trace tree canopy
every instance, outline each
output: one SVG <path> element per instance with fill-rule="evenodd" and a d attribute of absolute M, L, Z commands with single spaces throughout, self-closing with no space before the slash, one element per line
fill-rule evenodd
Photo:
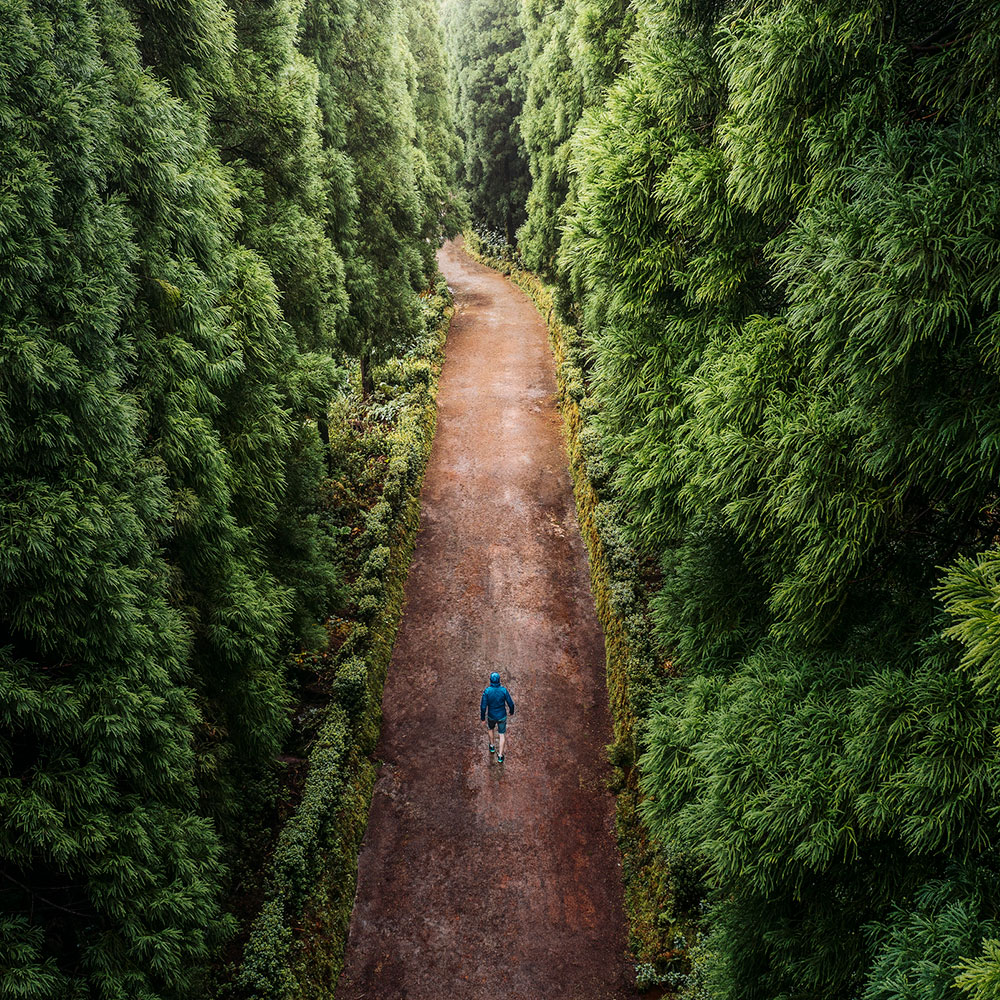
<path fill-rule="evenodd" d="M 452 72 L 452 88 L 456 128 L 465 148 L 460 179 L 468 196 L 471 219 L 476 226 L 502 234 L 510 244 L 523 220 L 530 181 L 519 119 L 524 101 L 525 69 L 523 58 L 524 35 L 520 19 L 520 0 L 445 0 L 443 12 Z"/>
<path fill-rule="evenodd" d="M 997 754 L 993 670 L 997 639 L 995 598 L 998 375 L 995 332 L 997 192 L 993 82 L 984 68 L 1000 49 L 996 12 L 989 5 L 912 4 L 903 12 L 862 3 L 731 5 L 640 0 L 626 68 L 575 129 L 573 167 L 579 177 L 556 262 L 588 337 L 604 449 L 636 548 L 660 562 L 662 580 L 650 606 L 655 635 L 673 667 L 645 726 L 641 766 L 647 822 L 669 858 L 703 871 L 711 903 L 707 938 L 695 962 L 690 994 L 738 998 L 957 997 L 956 975 L 971 996 L 992 996 L 997 909 L 989 888 L 995 876 Z"/>
<path fill-rule="evenodd" d="M 0 755 L 4 763 L 0 948 L 5 996 L 166 998 L 197 995 L 207 961 L 232 929 L 222 907 L 231 862 L 270 784 L 288 724 L 288 651 L 325 640 L 339 542 L 320 517 L 331 404 L 345 389 L 352 357 L 368 363 L 406 348 L 419 323 L 418 296 L 435 274 L 434 250 L 455 227 L 456 198 L 450 150 L 441 36 L 434 7 L 422 0 L 342 4 L 199 0 L 180 6 L 83 0 L 57 5 L 13 0 L 0 5 L 0 147 L 5 168 L 0 197 L 0 621 Z"/>
<path fill-rule="evenodd" d="M 435 281 L 437 248 L 469 219 L 550 282 L 581 359 L 580 407 L 603 520 L 627 556 L 650 658 L 636 733 L 643 824 L 677 891 L 659 922 L 688 929 L 655 971 L 689 1000 L 991 1000 L 1000 994 L 997 789 L 1000 776 L 1000 425 L 1000 161 L 997 156 L 1000 11 L 987 1 L 446 0 L 439 19 L 437 0 L 192 0 L 182 5 L 106 0 L 0 0 L 0 638 L 1 994 L 163 1000 L 201 995 L 203 971 L 234 929 L 224 907 L 233 865 L 267 796 L 290 724 L 288 652 L 320 646 L 340 578 L 341 531 L 324 516 L 337 404 L 352 384 L 371 395 L 374 365 L 409 352 L 425 327 L 420 298 Z M 631 768 L 632 746 L 611 751 Z"/>

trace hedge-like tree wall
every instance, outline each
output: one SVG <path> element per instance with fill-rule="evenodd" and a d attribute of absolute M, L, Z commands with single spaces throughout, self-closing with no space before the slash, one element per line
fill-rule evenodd
<path fill-rule="evenodd" d="M 0 617 L 0 964 L 5 997 L 165 998 L 197 995 L 204 967 L 232 928 L 222 913 L 230 860 L 267 793 L 289 722 L 285 662 L 291 648 L 327 640 L 320 623 L 336 590 L 336 536 L 326 532 L 320 504 L 331 401 L 343 392 L 352 356 L 369 365 L 406 349 L 423 330 L 417 294 L 429 287 L 454 197 L 454 167 L 435 145 L 447 131 L 442 42 L 434 8 L 417 0 L 380 0 L 380 5 L 199 0 L 179 5 L 109 0 L 5 0 L 0 6 Z M 417 72 L 407 38 L 438 71 Z"/>

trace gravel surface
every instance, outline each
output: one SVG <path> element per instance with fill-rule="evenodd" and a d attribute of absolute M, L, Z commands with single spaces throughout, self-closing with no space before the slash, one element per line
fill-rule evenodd
<path fill-rule="evenodd" d="M 621 871 L 604 748 L 612 739 L 604 675 L 603 641 L 589 586 L 585 550 L 577 527 L 545 326 L 527 297 L 499 274 L 470 260 L 457 242 L 446 245 L 438 259 L 457 300 L 438 397 L 439 423 L 422 493 L 421 526 L 406 588 L 407 602 L 384 694 L 384 729 L 376 755 L 382 764 L 360 860 L 359 887 L 337 1000 L 630 1000 L 635 997 L 622 904 Z M 479 715 L 479 697 L 492 669 L 499 670 L 517 705 L 502 766 L 491 757 Z"/>

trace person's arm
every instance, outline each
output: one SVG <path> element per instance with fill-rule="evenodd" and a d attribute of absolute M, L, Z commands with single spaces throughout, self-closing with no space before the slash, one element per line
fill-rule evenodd
<path fill-rule="evenodd" d="M 486 722 L 487 693 L 485 689 L 484 689 L 481 700 L 481 704 L 480 708 L 481 714 L 481 721 Z"/>
<path fill-rule="evenodd" d="M 515 712 L 515 708 L 514 703 L 508 691 L 505 688 L 505 699 L 510 708 L 510 715 L 512 716 Z"/>

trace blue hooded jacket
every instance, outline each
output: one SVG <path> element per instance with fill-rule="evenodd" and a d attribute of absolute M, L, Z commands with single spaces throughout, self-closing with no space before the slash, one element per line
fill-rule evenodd
<path fill-rule="evenodd" d="M 500 684 L 500 678 L 498 673 L 494 672 L 491 676 L 489 686 L 484 690 L 481 701 L 481 721 L 486 720 L 488 711 L 490 720 L 501 720 L 507 717 L 506 705 L 509 705 L 510 715 L 514 715 L 515 709 L 513 701 L 507 689 Z"/>

